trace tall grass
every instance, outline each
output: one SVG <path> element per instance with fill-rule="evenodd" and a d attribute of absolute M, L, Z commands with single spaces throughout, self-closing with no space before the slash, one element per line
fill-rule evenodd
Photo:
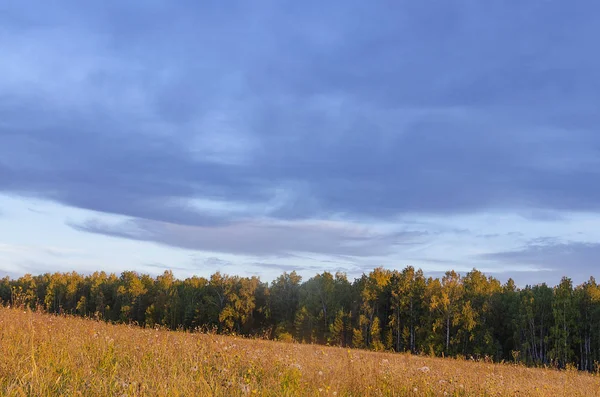
<path fill-rule="evenodd" d="M 518 366 L 416 356 L 287 343 L 194 333 L 175 332 L 122 325 L 112 325 L 87 319 L 55 316 L 16 309 L 0 308 L 0 396 L 314 396 L 361 396 L 446 395 L 501 396 L 505 395 L 560 396 L 600 396 L 600 377 L 586 373 L 527 368 Z"/>

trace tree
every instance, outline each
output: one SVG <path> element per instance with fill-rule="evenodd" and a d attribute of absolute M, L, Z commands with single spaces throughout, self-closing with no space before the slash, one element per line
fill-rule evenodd
<path fill-rule="evenodd" d="M 314 320 L 309 312 L 306 307 L 302 306 L 297 313 L 295 319 L 294 323 L 295 333 L 295 337 L 299 342 L 303 342 L 310 343 L 314 342 L 313 328 Z"/>
<path fill-rule="evenodd" d="M 526 361 L 539 364 L 548 364 L 548 359 L 549 341 L 550 334 L 549 330 L 553 322 L 552 311 L 552 303 L 553 291 L 545 284 L 528 286 L 519 293 L 521 297 L 519 315 L 518 333 L 521 341 L 521 351 L 524 352 Z"/>
<path fill-rule="evenodd" d="M 317 320 L 316 326 L 313 331 L 318 341 L 323 342 L 327 341 L 327 333 L 332 320 L 331 316 L 335 306 L 335 283 L 333 275 L 328 272 L 316 275 L 303 284 L 300 290 L 300 305 L 306 309 L 312 318 Z"/>
<path fill-rule="evenodd" d="M 439 329 L 442 322 L 444 323 L 445 337 L 445 343 L 444 352 L 450 355 L 450 346 L 452 331 L 451 327 L 458 324 L 459 316 L 459 309 L 463 292 L 462 281 L 460 275 L 453 271 L 446 272 L 437 291 L 433 295 L 431 299 L 431 308 L 441 314 L 441 318 L 434 327 Z"/>
<path fill-rule="evenodd" d="M 178 285 L 180 300 L 182 306 L 182 320 L 185 329 L 193 329 L 206 324 L 209 320 L 204 318 L 204 306 L 203 304 L 206 300 L 207 292 L 207 288 L 209 281 L 205 278 L 195 276 L 184 280 Z"/>
<path fill-rule="evenodd" d="M 501 355 L 501 348 L 494 337 L 494 333 L 492 317 L 493 303 L 494 296 L 501 292 L 502 288 L 500 282 L 492 277 L 487 277 L 481 272 L 474 269 L 466 275 L 462 280 L 464 292 L 462 309 L 460 311 L 459 327 L 458 331 L 459 335 L 458 339 L 462 346 L 462 354 L 489 355 L 487 356 Z"/>
<path fill-rule="evenodd" d="M 552 311 L 554 320 L 554 324 L 551 330 L 551 336 L 553 340 L 553 345 L 549 353 L 549 357 L 561 367 L 565 367 L 568 363 L 572 362 L 574 355 L 572 345 L 576 327 L 576 320 L 572 280 L 564 276 L 559 285 L 555 287 L 553 292 Z"/>
<path fill-rule="evenodd" d="M 10 304 L 11 294 L 10 278 L 7 276 L 1 279 L 0 280 L 0 304 Z"/>
<path fill-rule="evenodd" d="M 292 332 L 296 313 L 298 309 L 300 297 L 300 289 L 301 277 L 295 271 L 290 273 L 284 273 L 272 282 L 269 293 L 269 300 L 270 314 L 274 332 L 277 327 L 281 327 L 286 332 Z"/>
<path fill-rule="evenodd" d="M 372 349 L 376 351 L 383 351 L 385 348 L 381 340 L 381 335 L 382 331 L 381 330 L 379 318 L 375 317 L 371 325 L 370 330 L 371 333 L 370 338 L 371 343 L 370 344 Z"/>
<path fill-rule="evenodd" d="M 492 294 L 490 302 L 491 307 L 489 317 L 489 322 L 492 329 L 494 340 L 497 341 L 499 352 L 498 350 L 497 357 L 503 357 L 507 359 L 514 360 L 519 357 L 521 349 L 520 338 L 518 331 L 520 304 L 520 293 L 512 279 L 509 279 L 499 290 Z"/>
<path fill-rule="evenodd" d="M 370 347 L 374 340 L 381 342 L 381 321 L 380 316 L 385 319 L 389 318 L 389 306 L 391 293 L 390 286 L 390 281 L 392 277 L 392 272 L 381 267 L 379 267 L 370 272 L 367 277 L 364 274 L 356 284 L 360 291 L 360 296 L 362 303 L 360 307 L 359 318 L 359 325 L 362 335 L 366 338 L 365 345 Z M 377 317 L 377 329 L 372 329 L 375 323 Z"/>
<path fill-rule="evenodd" d="M 361 328 L 355 328 L 353 329 L 352 342 L 352 346 L 355 348 L 364 348 L 365 346 L 365 339 L 362 331 Z"/>
<path fill-rule="evenodd" d="M 390 280 L 391 300 L 391 305 L 392 311 L 389 317 L 390 334 L 392 339 L 392 344 L 395 351 L 407 351 L 416 352 L 416 335 L 422 308 L 422 304 L 425 287 L 425 280 L 421 270 L 417 271 L 410 265 L 401 272 L 394 271 Z"/>
<path fill-rule="evenodd" d="M 346 346 L 348 337 L 348 331 L 350 330 L 348 322 L 348 314 L 346 314 L 342 308 L 337 313 L 334 321 L 330 324 L 329 329 L 330 338 L 329 339 L 329 343 L 338 346 Z"/>
<path fill-rule="evenodd" d="M 142 280 L 136 272 L 127 271 L 122 273 L 119 281 L 119 285 L 117 289 L 117 298 L 120 308 L 120 319 L 124 322 L 134 322 L 140 324 L 144 324 L 146 309 L 143 305 L 142 299 L 147 292 L 147 289 Z"/>
<path fill-rule="evenodd" d="M 600 288 L 592 276 L 589 280 L 575 289 L 574 294 L 576 316 L 579 320 L 577 331 L 578 334 L 577 341 L 579 353 L 579 369 L 590 371 L 594 370 L 594 362 L 600 361 L 598 354 L 599 348 L 598 340 L 592 336 L 596 334 L 597 336 L 600 329 Z"/>

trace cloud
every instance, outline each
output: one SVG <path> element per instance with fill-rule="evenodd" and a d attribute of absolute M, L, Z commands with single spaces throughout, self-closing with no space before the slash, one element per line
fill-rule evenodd
<path fill-rule="evenodd" d="M 194 249 L 255 255 L 284 254 L 294 251 L 363 256 L 383 254 L 406 237 L 356 231 L 324 221 L 390 222 L 405 214 L 447 215 L 488 211 L 516 211 L 534 219 L 560 220 L 560 212 L 600 210 L 600 186 L 589 182 L 600 178 L 599 112 L 591 105 L 600 101 L 600 92 L 592 82 L 600 80 L 600 57 L 594 52 L 600 28 L 593 17 L 600 8 L 590 1 L 581 10 L 555 3 L 476 4 L 464 1 L 430 7 L 416 2 L 398 2 L 385 8 L 356 1 L 325 5 L 312 2 L 220 6 L 186 2 L 178 7 L 159 2 L 109 2 L 100 7 L 2 5 L 0 25 L 0 191 L 54 200 L 65 205 L 133 218 L 129 222 L 111 226 L 95 220 L 76 226 L 81 230 Z"/>
<path fill-rule="evenodd" d="M 147 263 L 143 266 L 152 268 L 162 272 L 169 270 L 176 270 L 187 271 L 192 270 L 191 268 L 180 266 L 172 266 L 159 263 Z M 156 270 L 154 273 L 158 274 Z"/>
<path fill-rule="evenodd" d="M 115 224 L 108 224 L 98 220 L 90 220 L 82 224 L 71 224 L 77 230 L 137 240 L 148 241 L 189 249 L 204 251 L 250 255 L 255 256 L 290 255 L 296 253 L 313 253 L 333 255 L 364 256 L 381 255 L 389 253 L 399 245 L 417 244 L 425 234 L 418 231 L 406 231 L 379 233 L 364 227 L 337 222 L 314 221 L 292 222 L 281 222 L 269 220 L 240 222 L 216 227 L 189 226 L 160 222 L 135 219 Z"/>
<path fill-rule="evenodd" d="M 295 271 L 309 277 L 313 276 L 315 274 L 319 274 L 325 271 L 335 274 L 337 272 L 345 273 L 352 276 L 362 274 L 367 269 L 352 263 L 344 263 L 344 261 L 330 261 L 325 260 L 312 263 L 294 264 L 272 263 L 256 262 L 248 264 L 259 269 L 263 272 L 272 270 L 280 273 L 285 272 L 289 273 Z M 375 266 L 369 266 L 368 271 L 372 270 Z M 327 264 L 327 265 L 325 270 L 323 264 Z M 336 267 L 331 267 L 333 263 Z"/>
<path fill-rule="evenodd" d="M 260 269 L 276 270 L 277 271 L 291 273 L 289 272 L 297 271 L 295 272 L 310 270 L 320 271 L 321 269 L 319 267 L 309 266 L 304 266 L 284 264 L 268 263 L 256 262 L 251 265 Z"/>
<path fill-rule="evenodd" d="M 571 277 L 578 282 L 584 281 L 597 270 L 600 256 L 600 243 L 565 241 L 558 239 L 537 239 L 519 249 L 481 255 L 479 258 L 513 267 L 522 267 L 524 271 L 528 268 L 536 272 L 551 272 L 556 280 L 565 275 Z"/>
<path fill-rule="evenodd" d="M 230 275 L 252 275 L 274 277 L 284 272 L 289 273 L 293 271 L 299 272 L 303 274 L 314 274 L 323 272 L 325 270 L 319 265 L 318 261 L 314 261 L 290 264 L 291 263 L 248 262 L 240 261 L 236 263 L 216 257 L 208 257 L 204 258 L 194 257 L 189 265 L 184 265 L 174 266 L 156 262 L 143 264 L 143 267 L 153 274 L 162 274 L 165 270 L 170 270 L 184 276 L 197 275 L 199 272 L 208 277 L 218 271 Z M 362 269 L 351 265 L 339 266 L 334 269 L 328 268 L 327 271 L 333 272 L 340 271 L 345 273 L 352 272 L 362 272 Z M 335 262 L 331 262 L 339 265 L 342 262 Z"/>

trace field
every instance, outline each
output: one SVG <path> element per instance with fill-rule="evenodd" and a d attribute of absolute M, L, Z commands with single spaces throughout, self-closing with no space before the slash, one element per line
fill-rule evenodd
<path fill-rule="evenodd" d="M 519 366 L 365 351 L 349 349 L 247 339 L 237 337 L 167 331 L 109 324 L 86 319 L 55 316 L 20 310 L 0 308 L 0 395 L 5 396 L 156 396 L 358 396 L 453 395 L 495 396 L 512 395 L 544 395 L 585 396 L 600 395 L 600 377 L 584 373 L 527 368 Z"/>

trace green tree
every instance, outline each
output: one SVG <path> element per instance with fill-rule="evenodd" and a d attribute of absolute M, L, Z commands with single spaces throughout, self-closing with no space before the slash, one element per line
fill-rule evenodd
<path fill-rule="evenodd" d="M 296 341 L 310 343 L 314 342 L 314 337 L 313 333 L 314 325 L 314 319 L 306 308 L 307 307 L 302 306 L 297 313 L 294 321 L 295 335 Z"/>
<path fill-rule="evenodd" d="M 494 297 L 502 291 L 501 283 L 492 277 L 487 277 L 480 271 L 474 269 L 461 279 L 464 291 L 463 300 L 463 304 L 460 313 L 458 339 L 462 346 L 462 354 L 468 354 L 496 356 L 501 355 L 501 347 L 494 337 L 493 319 Z"/>
<path fill-rule="evenodd" d="M 572 347 L 576 326 L 576 316 L 573 293 L 573 287 L 571 279 L 563 277 L 559 285 L 555 287 L 553 293 L 552 310 L 554 322 L 551 332 L 551 336 L 553 341 L 551 350 L 549 352 L 549 358 L 556 362 L 559 366 L 564 367 L 573 360 L 574 354 Z"/>
<path fill-rule="evenodd" d="M 284 273 L 273 281 L 271 284 L 268 297 L 270 310 L 269 312 L 273 325 L 273 332 L 277 327 L 281 327 L 286 332 L 292 332 L 296 313 L 298 309 L 300 297 L 300 286 L 302 278 L 295 271 L 290 273 Z"/>
<path fill-rule="evenodd" d="M 342 308 L 337 313 L 334 320 L 329 327 L 329 336 L 330 334 L 329 342 L 333 345 L 342 346 L 346 346 L 348 337 L 348 333 L 350 330 L 348 319 L 348 315 L 344 311 Z"/>
<path fill-rule="evenodd" d="M 332 314 L 335 314 L 335 281 L 333 275 L 328 272 L 316 275 L 304 283 L 300 290 L 300 305 L 308 311 L 311 317 L 317 320 L 313 331 L 318 341 L 323 342 L 327 341 L 327 334 L 332 318 Z"/>

